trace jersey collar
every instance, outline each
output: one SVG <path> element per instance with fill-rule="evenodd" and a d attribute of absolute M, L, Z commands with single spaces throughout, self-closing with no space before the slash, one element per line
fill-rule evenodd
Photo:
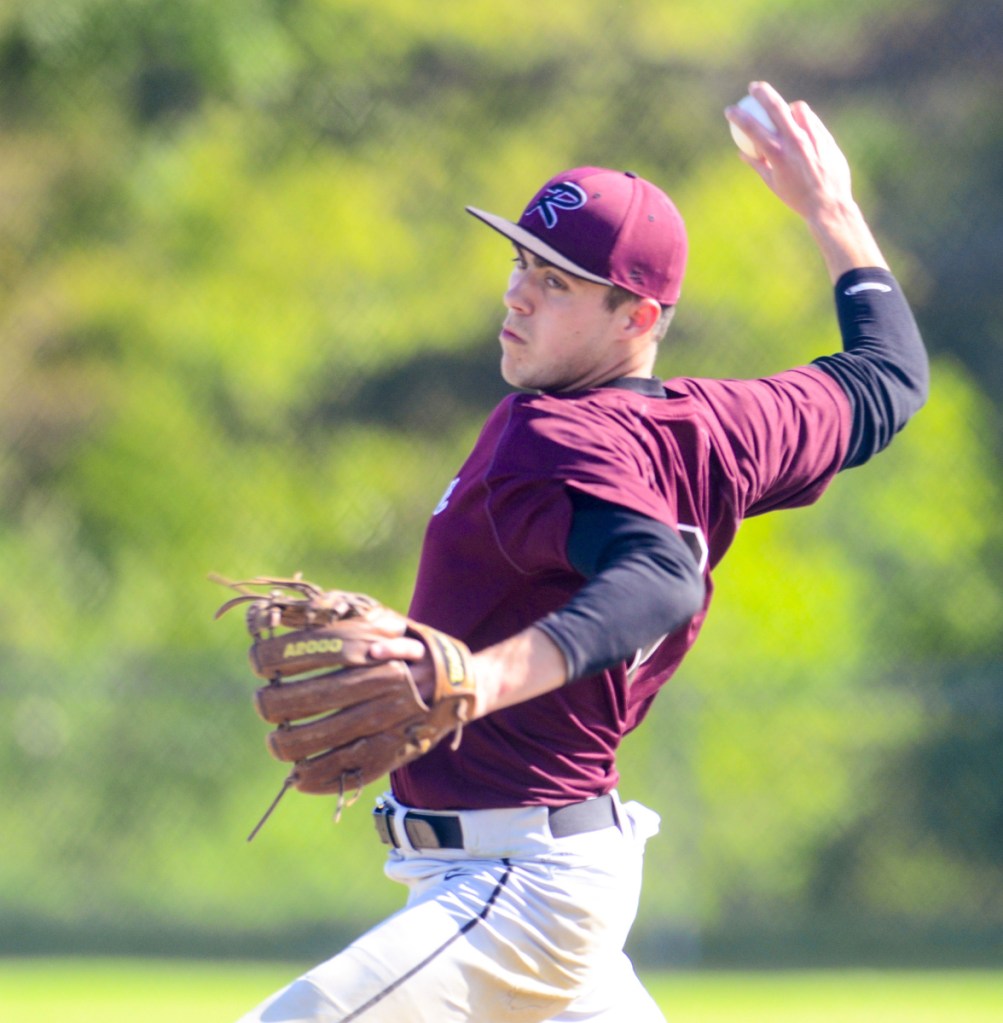
<path fill-rule="evenodd" d="M 665 389 L 661 380 L 653 377 L 646 378 L 627 376 L 623 376 L 609 381 L 601 385 L 602 388 L 614 388 L 627 390 L 650 397 L 665 397 Z"/>

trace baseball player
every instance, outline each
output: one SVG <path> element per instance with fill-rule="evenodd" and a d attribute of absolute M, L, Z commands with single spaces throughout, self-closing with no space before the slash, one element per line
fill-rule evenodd
<path fill-rule="evenodd" d="M 443 742 L 391 774 L 391 790 L 378 800 L 374 820 L 388 853 L 386 874 L 408 887 L 407 906 L 243 1017 L 244 1022 L 504 1023 L 648 1023 L 664 1019 L 622 951 L 638 904 L 643 847 L 660 825 L 653 811 L 619 797 L 616 753 L 695 641 L 712 597 L 711 572 L 729 547 L 743 517 L 814 503 L 839 471 L 861 464 L 885 447 L 927 398 L 928 362 L 913 316 L 852 195 L 848 164 L 821 121 L 803 101 L 788 105 L 769 84 L 749 86 L 776 126 L 773 132 L 736 107 L 725 114 L 755 142 L 759 157 L 742 156 L 779 199 L 804 219 L 832 280 L 843 351 L 758 380 L 656 379 L 652 375 L 658 348 L 680 294 L 688 246 L 683 221 L 666 194 L 631 173 L 584 166 L 555 175 L 536 193 L 516 222 L 471 207 L 468 211 L 510 241 L 514 256 L 500 337 L 502 375 L 517 391 L 501 401 L 431 515 L 409 616 L 462 640 L 472 649 L 477 701 L 459 744 Z M 369 658 L 417 660 L 423 650 L 411 637 L 374 642 Z"/>

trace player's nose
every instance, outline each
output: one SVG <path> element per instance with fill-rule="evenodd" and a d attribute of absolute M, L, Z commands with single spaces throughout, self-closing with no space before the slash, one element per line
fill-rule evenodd
<path fill-rule="evenodd" d="M 503 297 L 503 301 L 507 309 L 515 312 L 526 313 L 530 307 L 527 283 L 527 275 L 517 267 L 511 272 L 506 290 Z"/>

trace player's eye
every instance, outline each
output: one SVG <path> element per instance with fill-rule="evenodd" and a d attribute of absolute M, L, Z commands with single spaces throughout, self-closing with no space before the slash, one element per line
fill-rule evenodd
<path fill-rule="evenodd" d="M 525 259 L 521 256 L 517 255 L 512 260 L 513 264 L 519 269 L 526 269 L 528 264 Z"/>

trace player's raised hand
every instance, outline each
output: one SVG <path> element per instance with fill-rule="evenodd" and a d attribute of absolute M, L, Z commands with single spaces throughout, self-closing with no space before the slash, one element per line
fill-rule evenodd
<path fill-rule="evenodd" d="M 804 101 L 787 102 L 768 82 L 752 82 L 748 93 L 758 100 L 773 122 L 774 130 L 769 130 L 744 111 L 734 107 L 728 108 L 727 116 L 753 138 L 761 155 L 757 158 L 741 153 L 742 159 L 753 168 L 776 195 L 802 217 L 810 220 L 822 206 L 852 204 L 851 174 L 847 160 L 823 122 Z"/>
<path fill-rule="evenodd" d="M 860 266 L 887 266 L 853 197 L 850 168 L 847 159 L 824 123 L 804 101 L 789 103 L 767 82 L 751 82 L 748 93 L 759 102 L 773 123 L 773 131 L 736 106 L 727 108 L 726 117 L 752 139 L 759 154 L 754 157 L 740 151 L 741 159 L 754 169 L 775 195 L 807 222 L 822 252 L 833 280 L 846 270 Z"/>

